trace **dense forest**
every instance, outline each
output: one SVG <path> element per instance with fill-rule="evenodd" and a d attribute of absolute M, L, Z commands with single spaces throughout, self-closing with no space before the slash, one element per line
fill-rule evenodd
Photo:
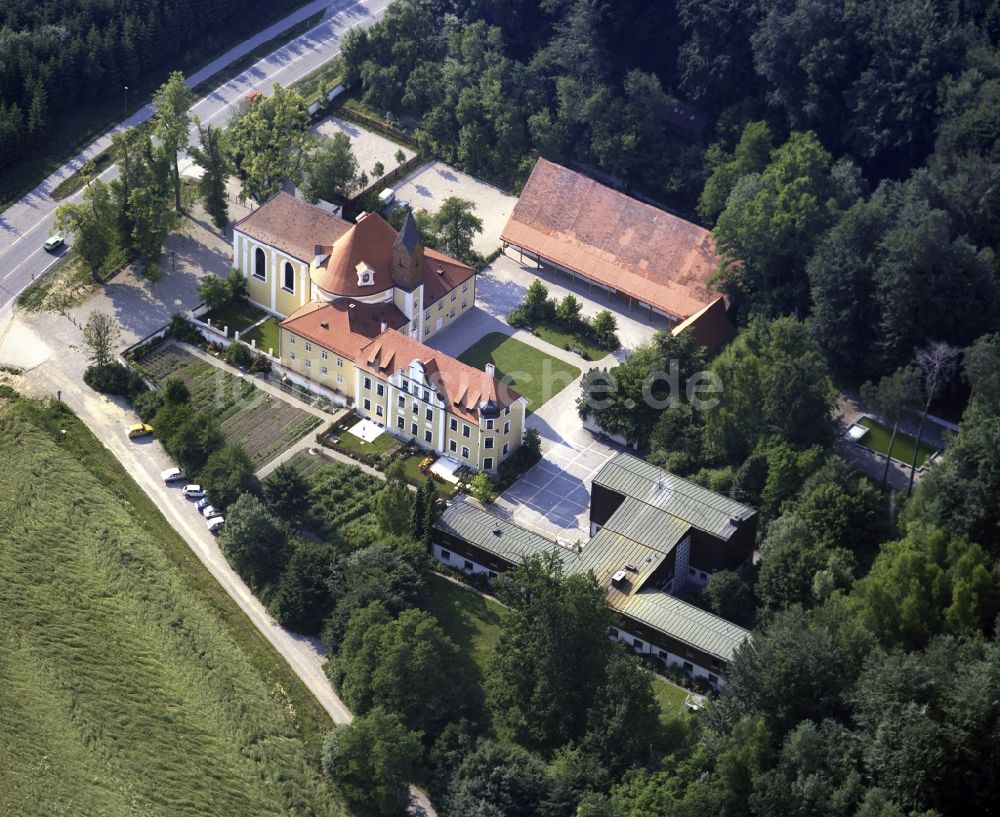
<path fill-rule="evenodd" d="M 528 751 L 478 741 L 440 783 L 447 815 L 617 817 L 905 817 L 995 815 L 1000 796 L 1000 652 L 996 643 L 1000 600 L 1000 292 L 997 257 L 1000 246 L 1000 3 L 933 0 L 651 0 L 413 0 L 392 5 L 382 23 L 344 39 L 344 69 L 366 105 L 408 130 L 427 151 L 516 192 L 539 155 L 572 165 L 628 192 L 662 204 L 712 229 L 722 258 L 717 282 L 731 300 L 741 331 L 714 359 L 683 338 L 660 333 L 610 371 L 618 388 L 595 417 L 601 426 L 642 444 L 647 459 L 761 509 L 759 561 L 751 571 L 715 573 L 697 603 L 754 629 L 753 642 L 739 652 L 718 702 L 662 756 L 595 744 L 585 727 L 560 731 L 546 701 L 574 699 L 573 679 L 531 675 L 545 650 L 519 656 L 529 671 L 517 696 L 493 698 L 493 727 Z M 859 391 L 884 418 L 948 409 L 960 423 L 943 457 L 908 494 L 857 473 L 832 450 L 839 387 Z M 702 411 L 682 401 L 656 410 L 641 398 L 648 374 L 666 369 L 677 361 L 682 381 L 706 368 L 724 384 L 717 404 Z M 584 378 L 579 411 L 607 393 L 607 372 L 593 370 Z M 641 682 L 619 690 L 621 725 L 643 698 Z"/>
<path fill-rule="evenodd" d="M 0 6 L 0 171 L 26 153 L 44 149 L 47 131 L 59 127 L 60 114 L 68 105 L 80 107 L 123 98 L 124 86 L 150 88 L 172 68 L 193 65 L 258 29 L 261 21 L 300 4 L 293 0 L 68 0 L 40 3 L 29 0 L 5 0 Z"/>
<path fill-rule="evenodd" d="M 932 339 L 964 346 L 999 324 L 996 254 L 1000 240 L 1000 104 L 999 3 L 932 0 L 864 0 L 860 2 L 688 0 L 594 2 L 587 0 L 417 0 L 392 6 L 381 24 L 344 38 L 344 71 L 371 107 L 402 123 L 427 149 L 477 175 L 517 190 L 539 154 L 582 167 L 606 181 L 669 206 L 713 229 L 726 262 L 720 283 L 744 318 L 755 313 L 808 315 L 834 374 L 857 382 L 890 372 L 908 360 L 914 348 Z"/>

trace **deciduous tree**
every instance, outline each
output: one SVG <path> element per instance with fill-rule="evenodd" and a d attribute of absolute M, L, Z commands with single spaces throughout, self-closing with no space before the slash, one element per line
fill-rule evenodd
<path fill-rule="evenodd" d="M 191 118 L 189 109 L 195 100 L 194 95 L 187 86 L 182 72 L 175 71 L 171 73 L 167 81 L 154 92 L 153 101 L 155 112 L 153 119 L 153 132 L 172 161 L 172 168 L 175 209 L 179 212 L 181 208 L 181 190 L 179 168 L 179 154 L 188 147 Z"/>

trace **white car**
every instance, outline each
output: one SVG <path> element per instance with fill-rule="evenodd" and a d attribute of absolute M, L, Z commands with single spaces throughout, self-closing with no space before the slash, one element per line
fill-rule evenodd
<path fill-rule="evenodd" d="M 164 483 L 169 485 L 169 484 L 184 480 L 185 476 L 179 468 L 170 468 L 162 471 L 161 473 L 161 477 Z"/>
<path fill-rule="evenodd" d="M 222 516 L 222 511 L 218 509 L 211 505 L 209 505 L 201 510 L 202 515 L 207 519 L 210 519 Z"/>
<path fill-rule="evenodd" d="M 224 517 L 220 516 L 217 516 L 208 520 L 207 524 L 209 532 L 216 535 L 222 528 L 224 524 Z"/>
<path fill-rule="evenodd" d="M 205 496 L 205 493 L 199 484 L 186 484 L 182 490 L 184 496 L 190 499 L 199 499 Z"/>

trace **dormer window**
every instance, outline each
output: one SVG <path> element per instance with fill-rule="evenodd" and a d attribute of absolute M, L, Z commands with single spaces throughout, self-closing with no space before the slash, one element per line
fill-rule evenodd
<path fill-rule="evenodd" d="M 356 267 L 358 286 L 372 286 L 374 283 L 374 270 L 364 262 L 359 262 Z"/>

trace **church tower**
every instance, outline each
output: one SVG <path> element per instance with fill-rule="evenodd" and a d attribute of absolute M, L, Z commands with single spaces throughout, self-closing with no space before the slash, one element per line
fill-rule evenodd
<path fill-rule="evenodd" d="M 418 230 L 412 211 L 408 210 L 404 223 L 395 240 L 392 250 L 392 261 L 391 276 L 395 285 L 410 292 L 423 283 L 423 258 L 424 248 L 420 241 Z"/>

